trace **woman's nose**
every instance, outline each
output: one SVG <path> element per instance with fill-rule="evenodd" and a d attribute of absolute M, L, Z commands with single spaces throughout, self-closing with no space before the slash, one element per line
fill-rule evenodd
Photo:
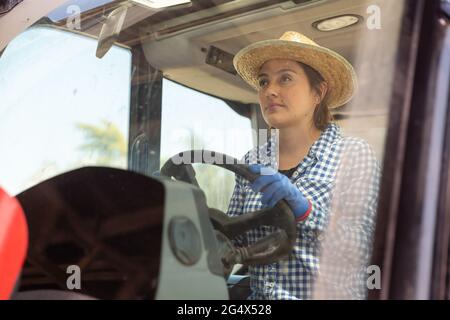
<path fill-rule="evenodd" d="M 279 93 L 279 89 L 277 85 L 273 83 L 269 83 L 266 87 L 266 97 L 277 97 Z"/>

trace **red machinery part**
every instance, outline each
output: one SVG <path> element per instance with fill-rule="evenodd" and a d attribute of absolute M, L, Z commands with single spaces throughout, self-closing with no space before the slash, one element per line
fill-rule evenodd
<path fill-rule="evenodd" d="M 0 187 L 0 300 L 9 299 L 13 291 L 20 274 L 27 253 L 28 241 L 28 229 L 24 213 L 22 208 L 16 197 L 11 197 Z"/>

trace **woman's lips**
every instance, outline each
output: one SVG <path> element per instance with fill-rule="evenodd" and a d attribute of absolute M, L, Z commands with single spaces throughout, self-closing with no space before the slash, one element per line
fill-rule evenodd
<path fill-rule="evenodd" d="M 274 112 L 281 108 L 284 108 L 284 105 L 278 104 L 272 104 L 268 106 L 265 109 L 265 111 L 269 113 Z"/>

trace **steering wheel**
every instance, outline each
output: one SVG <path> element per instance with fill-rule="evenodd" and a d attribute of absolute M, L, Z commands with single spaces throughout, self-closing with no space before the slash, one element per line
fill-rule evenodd
<path fill-rule="evenodd" d="M 296 240 L 296 225 L 293 212 L 285 200 L 281 200 L 272 208 L 267 208 L 255 211 L 236 217 L 231 217 L 217 209 L 209 209 L 210 219 L 214 228 L 231 240 L 251 230 L 264 225 L 278 227 L 275 231 L 269 235 L 246 247 L 236 247 L 231 244 L 230 249 L 225 251 L 221 258 L 225 268 L 229 268 L 236 264 L 250 265 L 269 264 L 288 256 L 292 250 Z M 164 164 L 160 171 L 162 176 L 172 177 L 178 180 L 190 183 L 200 188 L 195 175 L 195 171 L 191 163 L 200 163 L 216 165 L 231 171 L 252 182 L 260 175 L 251 172 L 248 165 L 239 163 L 237 159 L 217 152 L 205 150 L 188 150 L 173 156 Z M 205 161 L 204 154 L 209 159 L 222 160 L 217 162 Z M 186 158 L 190 160 L 188 164 L 179 161 Z"/>

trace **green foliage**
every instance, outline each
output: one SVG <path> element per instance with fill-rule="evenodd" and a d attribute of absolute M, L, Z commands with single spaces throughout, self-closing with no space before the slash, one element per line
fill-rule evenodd
<path fill-rule="evenodd" d="M 95 125 L 80 123 L 76 124 L 77 128 L 84 133 L 85 141 L 79 148 L 79 150 L 91 156 L 95 157 L 96 164 L 104 166 L 113 166 L 123 162 L 123 159 L 126 159 L 127 151 L 127 143 L 124 136 L 116 124 L 114 124 L 105 120 L 102 120 L 100 125 Z"/>

